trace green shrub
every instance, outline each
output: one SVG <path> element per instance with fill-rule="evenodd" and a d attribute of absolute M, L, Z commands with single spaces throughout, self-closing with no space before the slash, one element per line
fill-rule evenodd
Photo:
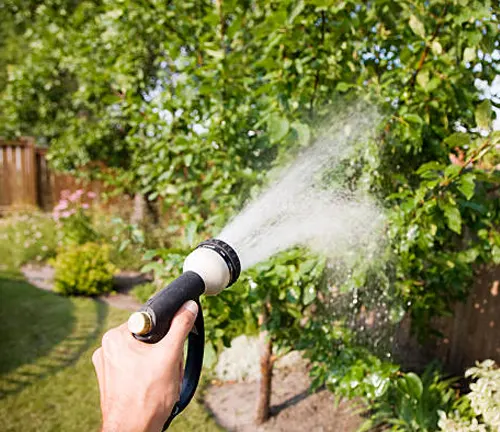
<path fill-rule="evenodd" d="M 113 285 L 113 274 L 115 271 L 115 266 L 110 262 L 109 255 L 109 247 L 94 243 L 88 243 L 68 248 L 59 253 L 54 261 L 55 273 L 55 282 L 54 287 L 55 291 L 65 295 L 82 295 L 93 296 L 111 292 Z"/>
<path fill-rule="evenodd" d="M 457 379 L 444 379 L 432 363 L 426 369 L 420 377 L 412 372 L 401 375 L 391 380 L 389 386 L 380 399 L 378 399 L 372 407 L 373 411 L 371 418 L 362 426 L 361 431 L 367 431 L 379 426 L 389 426 L 389 430 L 400 431 L 417 431 L 428 432 L 438 430 L 439 411 L 447 412 L 457 409 L 457 405 L 460 401 L 456 396 L 456 392 L 452 385 Z"/>
<path fill-rule="evenodd" d="M 0 221 L 0 270 L 16 270 L 22 265 L 29 262 L 34 261 L 42 262 L 56 255 L 57 243 L 57 230 L 55 222 L 47 215 L 38 212 L 13 215 Z"/>

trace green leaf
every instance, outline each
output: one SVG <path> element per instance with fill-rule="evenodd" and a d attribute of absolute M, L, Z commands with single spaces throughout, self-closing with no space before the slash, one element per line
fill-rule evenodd
<path fill-rule="evenodd" d="M 472 62 L 476 57 L 476 49 L 471 47 L 467 47 L 469 48 L 465 48 L 463 55 L 463 61 L 466 63 Z"/>
<path fill-rule="evenodd" d="M 129 239 L 127 239 L 122 242 L 121 243 L 118 252 L 121 253 L 126 249 L 131 242 Z"/>
<path fill-rule="evenodd" d="M 438 40 L 434 40 L 432 43 L 431 48 L 432 46 L 432 51 L 437 55 L 441 55 L 442 53 L 442 47 Z"/>
<path fill-rule="evenodd" d="M 457 207 L 451 204 L 447 204 L 442 206 L 445 216 L 447 220 L 447 224 L 450 229 L 458 234 L 462 233 L 461 232 L 461 228 L 462 222 L 461 215 Z"/>
<path fill-rule="evenodd" d="M 475 117 L 477 126 L 481 129 L 488 130 L 490 129 L 492 112 L 491 103 L 489 99 L 485 99 L 484 101 L 480 103 L 476 109 L 475 113 Z"/>
<path fill-rule="evenodd" d="M 475 175 L 472 173 L 468 173 L 460 177 L 458 189 L 463 193 L 465 197 L 469 200 L 473 197 L 475 188 Z"/>
<path fill-rule="evenodd" d="M 420 166 L 416 172 L 416 174 L 420 175 L 424 174 L 429 171 L 439 171 L 444 169 L 444 165 L 436 161 L 430 161 Z"/>
<path fill-rule="evenodd" d="M 310 285 L 306 287 L 304 291 L 303 301 L 305 305 L 308 305 L 313 302 L 316 297 L 316 291 L 312 285 Z"/>
<path fill-rule="evenodd" d="M 492 259 L 495 264 L 500 264 L 500 247 L 496 245 L 495 244 L 492 248 Z"/>
<path fill-rule="evenodd" d="M 417 78 L 416 79 L 418 84 L 424 89 L 426 89 L 429 82 L 429 71 L 427 70 L 422 70 L 417 74 Z"/>
<path fill-rule="evenodd" d="M 151 250 L 146 251 L 143 257 L 143 260 L 148 260 L 152 259 L 156 256 L 158 255 L 158 251 L 155 249 Z"/>
<path fill-rule="evenodd" d="M 425 37 L 425 28 L 423 24 L 415 15 L 411 15 L 409 22 L 409 24 L 414 33 L 424 39 Z"/>
<path fill-rule="evenodd" d="M 273 114 L 275 115 L 271 115 L 268 121 L 268 129 L 270 138 L 273 143 L 277 142 L 284 138 L 288 132 L 290 126 L 288 121 L 286 118 Z"/>
<path fill-rule="evenodd" d="M 190 153 L 184 156 L 184 162 L 187 168 L 188 167 L 191 165 L 191 164 L 193 160 L 193 155 L 194 154 Z"/>
<path fill-rule="evenodd" d="M 418 375 L 412 372 L 405 374 L 404 380 L 405 378 L 407 385 L 407 387 L 408 391 L 412 397 L 419 400 L 423 392 L 423 385 L 421 380 Z"/>
<path fill-rule="evenodd" d="M 465 146 L 470 144 L 470 135 L 466 133 L 458 132 L 456 132 L 446 138 L 445 137 L 444 143 L 448 145 L 451 149 L 457 147 L 462 148 Z"/>
<path fill-rule="evenodd" d="M 344 82 L 338 82 L 336 86 L 336 90 L 342 93 L 347 92 L 350 88 L 355 87 L 353 86 L 355 85 Z"/>
<path fill-rule="evenodd" d="M 224 52 L 221 50 L 219 50 L 205 49 L 206 53 L 210 56 L 216 59 L 220 60 L 224 58 Z"/>
<path fill-rule="evenodd" d="M 288 21 L 288 24 L 292 24 L 296 17 L 301 13 L 304 8 L 305 5 L 304 0 L 299 0 L 294 8 L 290 14 L 287 21 Z"/>
<path fill-rule="evenodd" d="M 196 222 L 190 222 L 186 225 L 185 230 L 185 241 L 188 246 L 193 246 L 195 237 L 197 230 L 198 227 Z"/>
<path fill-rule="evenodd" d="M 292 127 L 295 131 L 297 134 L 298 140 L 300 145 L 302 146 L 306 146 L 309 144 L 310 140 L 310 135 L 311 137 L 309 126 L 306 124 L 298 122 L 294 122 L 293 124 L 292 122 Z"/>
<path fill-rule="evenodd" d="M 411 123 L 418 124 L 423 124 L 424 122 L 424 120 L 417 114 L 412 113 L 408 113 L 403 116 L 403 119 Z"/>

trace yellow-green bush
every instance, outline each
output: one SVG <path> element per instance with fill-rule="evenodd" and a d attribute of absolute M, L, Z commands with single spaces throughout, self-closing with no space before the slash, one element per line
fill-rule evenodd
<path fill-rule="evenodd" d="M 87 243 L 83 245 L 77 245 L 67 248 L 58 254 L 54 261 L 55 273 L 55 282 L 54 287 L 55 291 L 65 295 L 80 295 L 93 296 L 111 292 L 113 285 L 113 275 L 115 268 L 109 258 L 109 247 L 94 243 Z"/>

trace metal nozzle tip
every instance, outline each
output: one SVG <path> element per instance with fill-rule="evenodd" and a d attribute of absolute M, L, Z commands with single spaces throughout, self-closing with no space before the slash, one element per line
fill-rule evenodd
<path fill-rule="evenodd" d="M 150 332 L 152 328 L 152 320 L 150 316 L 147 312 L 136 312 L 131 314 L 128 320 L 128 328 L 131 333 L 138 335 L 144 335 Z"/>

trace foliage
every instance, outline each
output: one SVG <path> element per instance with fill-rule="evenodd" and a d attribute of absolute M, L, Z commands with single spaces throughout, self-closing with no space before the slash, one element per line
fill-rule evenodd
<path fill-rule="evenodd" d="M 131 293 L 139 302 L 144 303 L 158 291 L 158 286 L 153 283 L 144 283 L 146 284 L 142 284 L 138 285 L 131 290 Z"/>
<path fill-rule="evenodd" d="M 55 270 L 54 289 L 57 292 L 66 295 L 82 295 L 93 296 L 111 292 L 113 287 L 113 274 L 116 268 L 109 262 L 109 250 L 107 246 L 94 243 L 87 243 L 82 245 L 76 245 L 68 248 L 60 252 L 53 262 Z"/>
<path fill-rule="evenodd" d="M 391 430 L 400 431 L 433 431 L 437 430 L 439 415 L 438 410 L 448 411 L 452 409 L 456 403 L 455 391 L 451 386 L 456 379 L 444 379 L 436 370 L 434 365 L 429 365 L 421 377 L 411 372 L 394 377 L 384 393 L 373 406 L 373 416 L 363 425 L 362 430 L 369 430 L 374 427 L 381 424 L 391 425 Z"/>
<path fill-rule="evenodd" d="M 453 303 L 464 298 L 478 264 L 499 261 L 500 237 L 497 228 L 500 222 L 498 132 L 491 131 L 492 107 L 498 107 L 498 97 L 484 94 L 477 85 L 489 85 L 498 73 L 498 3 L 478 0 L 327 1 L 275 0 L 268 2 L 242 0 L 185 2 L 89 0 L 69 3 L 58 0 L 28 2 L 29 7 L 20 8 L 17 1 L 10 0 L 1 5 L 15 26 L 2 28 L 25 49 L 22 56 L 3 55 L 8 62 L 8 82 L 2 91 L 0 133 L 9 136 L 30 134 L 49 144 L 53 167 L 73 171 L 98 159 L 117 169 L 110 181 L 128 191 L 140 191 L 153 200 L 160 196 L 171 214 L 172 233 L 182 229 L 204 236 L 215 233 L 262 181 L 270 165 L 290 150 L 310 143 L 332 110 L 341 110 L 346 100 L 358 98 L 378 106 L 383 118 L 379 134 L 361 148 L 346 170 L 353 187 L 363 188 L 380 198 L 387 209 L 390 256 L 375 272 L 366 265 L 342 286 L 357 294 L 371 288 L 371 279 L 390 284 L 398 318 L 407 312 L 420 338 L 431 334 L 431 317 L 449 314 Z M 220 314 L 208 315 L 219 337 L 227 339 L 241 330 L 242 322 L 255 323 L 255 316 L 269 300 L 273 316 L 270 325 L 294 323 L 288 328 L 273 327 L 283 344 L 295 344 L 304 295 L 296 297 L 292 289 L 302 257 L 294 263 L 263 264 L 263 275 L 255 290 L 241 284 L 205 302 Z M 348 355 L 327 357 L 362 372 L 375 362 L 369 356 L 365 366 L 357 339 L 350 336 L 347 321 L 327 328 L 340 331 Z M 307 323 L 303 331 L 314 331 L 324 340 L 317 345 L 321 353 L 327 345 L 319 326 Z M 286 280 L 272 291 L 268 290 L 280 277 Z"/>
<path fill-rule="evenodd" d="M 0 269 L 9 270 L 18 270 L 20 266 L 32 261 L 44 261 L 55 256 L 57 247 L 57 229 L 53 220 L 49 217 L 41 213 L 27 213 L 21 214 L 13 215 L 5 219 L 0 219 Z"/>

